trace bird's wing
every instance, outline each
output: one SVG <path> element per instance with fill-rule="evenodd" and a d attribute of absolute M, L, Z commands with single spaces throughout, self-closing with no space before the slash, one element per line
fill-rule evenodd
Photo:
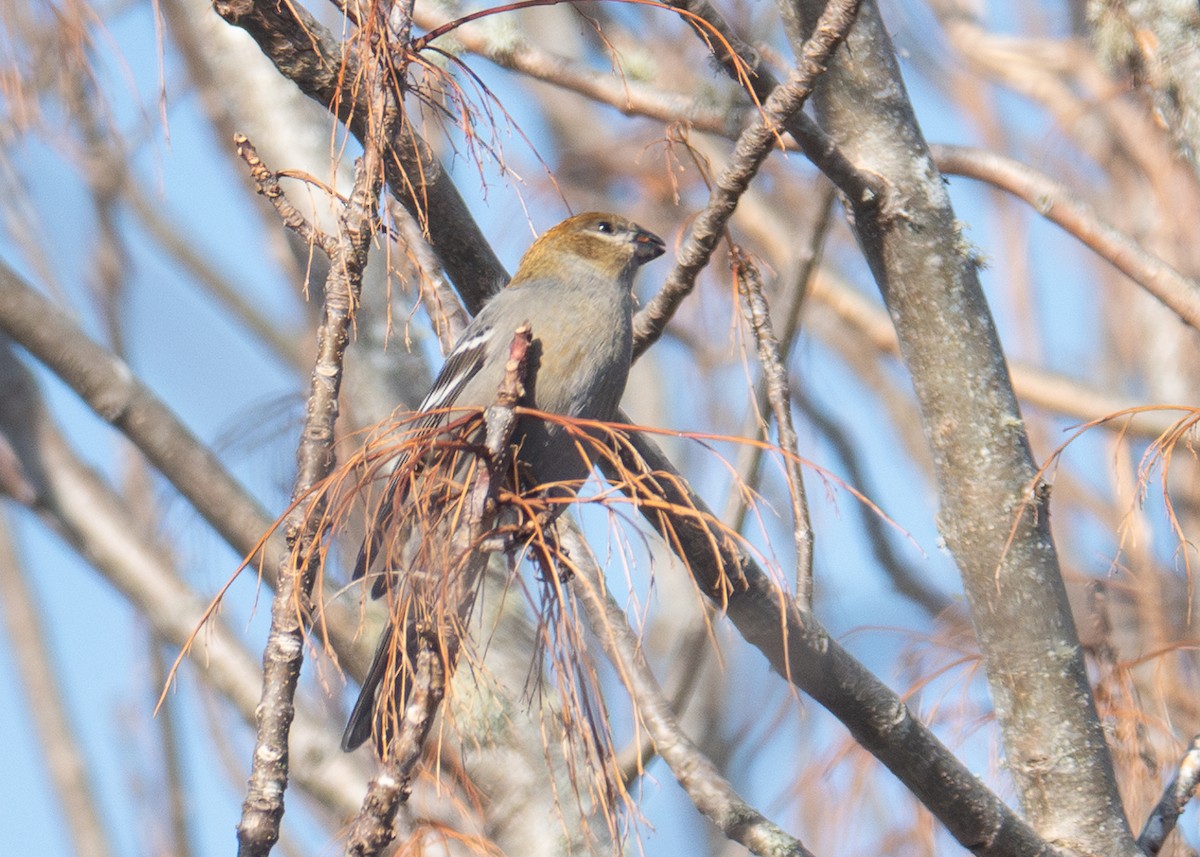
<path fill-rule="evenodd" d="M 466 330 L 441 368 L 429 392 L 418 409 L 422 416 L 413 423 L 412 429 L 418 436 L 445 420 L 449 409 L 456 405 L 464 389 L 485 364 L 488 347 L 496 330 L 482 311 Z M 404 500 L 403 493 L 409 483 L 407 468 L 403 467 L 405 457 L 401 456 L 392 464 L 392 474 L 377 512 L 374 524 L 360 547 L 351 578 L 352 582 L 363 577 L 377 555 L 394 517 Z"/>

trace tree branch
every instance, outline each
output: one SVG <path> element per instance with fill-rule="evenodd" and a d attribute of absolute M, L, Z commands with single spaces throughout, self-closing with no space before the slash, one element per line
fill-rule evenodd
<path fill-rule="evenodd" d="M 636 316 L 634 354 L 640 355 L 661 336 L 663 330 L 680 303 L 694 288 L 696 276 L 708 263 L 740 198 L 779 139 L 780 131 L 791 117 L 800 110 L 837 46 L 841 43 L 855 18 L 859 0 L 836 0 L 827 6 L 812 38 L 805 42 L 798 64 L 786 83 L 774 89 L 764 103 L 761 114 L 739 137 L 729 164 L 717 179 L 706 206 L 695 218 L 687 240 L 679 252 L 677 262 L 660 291 Z"/>
<path fill-rule="evenodd" d="M 1175 827 L 1184 808 L 1200 785 L 1200 734 L 1192 739 L 1178 766 L 1176 775 L 1166 788 L 1160 800 L 1149 816 L 1137 840 L 1139 846 L 1147 855 L 1156 855 L 1161 851 L 1166 838 Z"/>
<path fill-rule="evenodd" d="M 573 571 L 572 588 L 580 596 L 589 625 L 627 688 L 638 716 L 650 734 L 656 750 L 699 811 L 706 815 L 728 838 L 765 857 L 812 857 L 803 844 L 770 821 L 744 800 L 684 732 L 641 652 L 641 646 L 624 613 L 606 590 L 602 575 L 586 542 L 572 521 L 559 526 L 559 533 L 569 558 L 561 561 Z"/>
<path fill-rule="evenodd" d="M 755 337 L 769 402 L 774 415 L 788 483 L 793 515 L 793 534 L 796 553 L 795 596 L 803 607 L 811 610 L 813 599 L 813 560 L 814 538 L 804 485 L 798 440 L 792 420 L 789 381 L 779 342 L 772 329 L 769 310 L 763 292 L 761 276 L 753 262 L 735 247 L 733 265 L 746 315 Z"/>
<path fill-rule="evenodd" d="M 1063 228 L 1149 292 L 1194 329 L 1200 330 L 1200 284 L 1182 274 L 1158 257 L 1145 251 L 1138 243 L 1105 222 L 1093 208 L 1081 200 L 1064 185 L 1028 166 L 999 153 L 964 146 L 934 145 L 930 149 L 940 168 L 946 172 L 980 180 L 1006 191 L 1030 204 L 1039 214 Z"/>
<path fill-rule="evenodd" d="M 93 469 L 79 459 L 54 425 L 28 373 L 7 347 L 0 352 L 0 374 L 7 374 L 11 366 L 28 377 L 29 393 L 5 399 L 20 406 L 0 410 L 0 432 L 19 452 L 21 465 L 36 489 L 24 502 L 58 532 L 107 582 L 144 616 L 154 634 L 187 654 L 204 680 L 227 700 L 247 724 L 253 724 L 261 682 L 261 667 L 220 616 L 209 615 L 209 601 L 181 582 L 168 557 L 146 539 L 131 508 Z M 364 772 L 354 759 L 339 752 L 329 722 L 306 706 L 299 705 L 291 734 L 291 748 L 303 762 L 296 777 L 302 788 L 320 802 L 345 815 L 353 811 Z M 200 626 L 204 628 L 203 644 L 191 645 Z"/>
<path fill-rule="evenodd" d="M 508 280 L 504 269 L 475 222 L 449 176 L 434 157 L 428 145 L 405 120 L 390 129 L 384 166 L 387 189 L 428 232 L 430 242 L 471 313 L 477 312 L 485 300 Z M 335 114 L 360 141 L 365 140 L 369 111 L 366 92 L 359 84 L 363 74 L 359 58 L 343 52 L 341 43 L 299 3 L 278 3 L 273 0 L 215 0 L 214 8 L 226 21 L 247 31 L 284 77 L 294 82 L 304 93 Z"/>
<path fill-rule="evenodd" d="M 702 593 L 722 609 L 747 642 L 758 648 L 782 677 L 813 697 L 843 723 L 859 743 L 883 763 L 939 819 L 962 846 L 983 857 L 1027 857 L 1057 853 L 964 766 L 922 723 L 912 716 L 903 701 L 836 643 L 813 614 L 803 610 L 736 544 L 729 540 L 708 508 L 650 439 L 632 433 L 629 438 L 632 453 L 622 448 L 622 471 L 656 473 L 654 503 L 638 503 L 637 509 L 656 529 L 662 526 L 661 509 L 691 509 L 697 514 L 667 514 L 672 532 L 667 544 L 680 557 Z M 617 480 L 620 474 L 604 468 L 610 479 Z"/>
<path fill-rule="evenodd" d="M 6 654 L 19 671 L 53 788 L 60 806 L 61 820 L 78 857 L 109 857 L 115 852 L 102 822 L 96 783 L 92 777 L 76 730 L 72 728 L 63 694 L 66 688 L 59 682 L 63 671 L 55 667 L 50 654 L 41 611 L 37 605 L 24 567 L 14 549 L 8 521 L 0 520 L 0 608 L 7 636 Z M 5 408 L 22 407 L 16 397 L 4 396 Z M 12 393 L 6 383 L 4 393 Z"/>
<path fill-rule="evenodd" d="M 854 229 L 891 314 L 916 392 L 934 461 L 940 501 L 939 528 L 960 567 L 984 658 L 1010 770 L 1033 826 L 1050 841 L 1088 853 L 1133 854 L 1137 851 L 1121 807 L 1109 754 L 1093 701 L 1049 526 L 1046 501 L 994 325 L 971 258 L 964 249 L 950 204 L 908 101 L 890 42 L 874 3 L 867 1 L 844 50 L 835 56 L 813 99 L 823 125 L 859 168 L 880 175 L 890 188 L 884 205 L 851 204 Z M 823 6 L 815 0 L 782 1 L 779 7 L 794 46 L 798 48 Z"/>
<path fill-rule="evenodd" d="M 349 201 L 341 217 L 337 239 L 323 239 L 315 229 L 304 229 L 303 219 L 277 192 L 272 199 L 289 225 L 332 253 L 324 292 L 323 320 L 318 332 L 318 346 L 306 416 L 297 452 L 298 469 L 292 493 L 292 506 L 282 524 L 290 550 L 282 563 L 271 611 L 271 625 L 263 657 L 262 699 L 257 711 L 257 736 L 238 835 L 240 857 L 263 857 L 278 840 L 289 770 L 289 732 L 294 715 L 294 698 L 302 664 L 306 629 L 311 611 L 310 598 L 318 561 L 312 549 L 320 536 L 318 522 L 323 518 L 324 502 L 320 495 L 312 504 L 304 499 L 331 470 L 334 462 L 333 446 L 345 350 L 371 242 L 377 231 L 384 156 L 382 142 L 396 118 L 397 109 L 387 82 L 390 58 L 381 55 L 372 64 L 367 84 L 372 94 L 370 125 Z M 251 149 L 246 158 L 262 188 L 261 175 L 268 172 Z"/>

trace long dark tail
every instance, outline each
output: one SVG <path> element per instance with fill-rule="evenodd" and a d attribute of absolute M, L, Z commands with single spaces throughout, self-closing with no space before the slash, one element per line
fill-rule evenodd
<path fill-rule="evenodd" d="M 377 692 L 384 682 L 389 663 L 393 662 L 394 656 L 391 651 L 394 630 L 390 621 L 382 634 L 369 670 L 348 720 L 341 742 L 342 751 L 353 751 L 371 737 L 375 715 Z"/>

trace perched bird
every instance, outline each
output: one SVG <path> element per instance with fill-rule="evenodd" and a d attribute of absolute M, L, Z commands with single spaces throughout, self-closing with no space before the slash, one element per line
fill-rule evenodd
<path fill-rule="evenodd" d="M 463 414 L 452 409 L 485 408 L 495 403 L 516 328 L 528 322 L 533 338 L 522 406 L 569 418 L 606 420 L 614 417 L 624 390 L 632 356 L 633 279 L 640 266 L 665 252 L 662 239 L 625 218 L 610 214 L 590 213 L 571 217 L 541 235 L 526 252 L 512 280 L 483 307 L 456 343 L 419 410 L 425 413 L 424 428 L 435 428 Z M 518 462 L 532 485 L 556 484 L 559 492 L 576 489 L 591 469 L 576 443 L 561 425 L 526 415 L 521 417 L 513 437 Z M 412 500 L 402 495 L 412 489 L 411 468 L 396 467 L 374 526 L 364 541 L 353 575 L 356 580 L 370 571 L 379 574 L 373 595 L 383 594 L 393 576 L 411 572 L 412 552 L 383 549 L 395 541 L 387 531 L 397 526 L 396 508 Z M 394 627 L 386 629 L 341 741 L 343 750 L 353 750 L 371 736 L 383 687 L 396 685 L 395 674 L 403 669 L 393 650 Z M 422 533 L 420 523 L 406 540 L 442 539 L 445 533 Z"/>

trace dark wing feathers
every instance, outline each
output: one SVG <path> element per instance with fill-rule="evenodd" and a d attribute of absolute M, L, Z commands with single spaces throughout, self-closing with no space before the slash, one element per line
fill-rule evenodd
<path fill-rule="evenodd" d="M 425 415 L 413 423 L 412 428 L 418 435 L 434 427 L 446 418 L 448 408 L 454 406 L 465 387 L 484 365 L 484 358 L 494 330 L 490 324 L 482 323 L 474 330 L 468 328 L 442 367 L 419 409 Z M 392 515 L 404 502 L 403 493 L 408 482 L 402 460 L 397 461 L 381 502 L 373 525 L 360 547 L 351 577 L 352 581 L 360 580 L 367 572 L 382 545 L 383 534 L 389 532 Z M 378 598 L 387 584 L 382 577 L 373 589 L 372 596 Z"/>
<path fill-rule="evenodd" d="M 358 747 L 371 736 L 372 718 L 376 697 L 376 690 L 382 683 L 388 665 L 393 629 L 390 621 L 385 627 L 367 675 L 362 685 L 362 690 L 349 717 L 341 742 L 341 749 L 348 752 Z"/>

